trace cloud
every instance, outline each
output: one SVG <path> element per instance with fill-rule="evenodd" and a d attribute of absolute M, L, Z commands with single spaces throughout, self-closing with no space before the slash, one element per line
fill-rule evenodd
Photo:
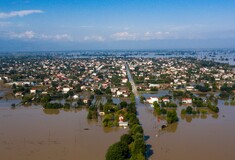
<path fill-rule="evenodd" d="M 72 37 L 70 35 L 66 34 L 62 34 L 50 35 L 43 34 L 39 36 L 39 39 L 47 40 L 51 40 L 66 41 L 73 41 Z"/>
<path fill-rule="evenodd" d="M 86 36 L 82 39 L 85 41 L 101 41 L 99 42 L 105 41 L 105 38 L 101 36 L 93 35 L 95 36 Z"/>
<path fill-rule="evenodd" d="M 159 31 L 157 32 L 145 32 L 142 38 L 143 40 L 147 40 L 162 39 L 173 38 L 171 34 L 169 33 L 171 32 L 163 32 Z"/>
<path fill-rule="evenodd" d="M 115 33 L 111 35 L 111 38 L 115 40 L 147 40 L 162 39 L 166 39 L 171 37 L 171 36 L 170 32 L 163 32 L 159 31 L 157 32 L 153 32 L 137 33 L 121 32 Z"/>
<path fill-rule="evenodd" d="M 10 34 L 10 38 L 15 39 L 30 39 L 35 38 L 35 33 L 32 31 L 26 31 L 22 33 L 17 33 L 11 32 Z"/>
<path fill-rule="evenodd" d="M 4 12 L 0 12 L 0 19 L 3 19 L 15 17 L 22 17 L 32 14 L 39 13 L 43 13 L 43 11 L 41 10 L 22 10 L 18 11 L 14 11 L 6 13 Z"/>
<path fill-rule="evenodd" d="M 46 40 L 63 41 L 71 41 L 73 40 L 71 36 L 67 34 L 60 34 L 52 35 L 42 34 L 38 34 L 32 31 L 27 31 L 20 33 L 10 32 L 4 33 L 2 37 L 13 39 L 30 40 Z"/>
<path fill-rule="evenodd" d="M 115 40 L 136 40 L 137 38 L 137 34 L 133 33 L 125 32 L 117 32 L 119 33 L 115 33 L 111 35 L 111 39 L 112 38 Z"/>

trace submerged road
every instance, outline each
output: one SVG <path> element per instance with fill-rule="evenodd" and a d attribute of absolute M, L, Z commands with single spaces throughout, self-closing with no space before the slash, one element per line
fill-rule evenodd
<path fill-rule="evenodd" d="M 148 105 L 147 105 L 140 103 L 140 98 L 137 88 L 133 79 L 129 68 L 129 64 L 127 62 L 126 67 L 127 73 L 130 84 L 131 82 L 132 87 L 132 91 L 135 95 L 137 111 L 138 113 L 138 117 L 142 126 L 144 130 L 145 139 L 147 146 L 147 151 L 146 155 L 148 159 L 152 160 L 156 160 L 157 159 L 156 148 L 156 143 L 158 135 L 158 124 L 157 119 L 154 115 L 153 110 L 153 108 Z"/>

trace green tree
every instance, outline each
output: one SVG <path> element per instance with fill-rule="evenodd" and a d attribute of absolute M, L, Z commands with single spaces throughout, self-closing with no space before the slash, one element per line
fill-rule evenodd
<path fill-rule="evenodd" d="M 129 158 L 130 152 L 127 144 L 126 143 L 118 142 L 110 146 L 107 152 L 105 158 L 106 156 L 106 160 L 124 160 Z"/>
<path fill-rule="evenodd" d="M 122 143 L 125 143 L 129 145 L 130 144 L 134 141 L 134 140 L 130 134 L 126 134 L 122 135 L 120 139 Z"/>
<path fill-rule="evenodd" d="M 120 103 L 121 110 L 122 108 L 126 108 L 127 106 L 127 102 L 123 101 Z"/>
<path fill-rule="evenodd" d="M 186 109 L 186 113 L 188 114 L 192 114 L 193 110 L 192 107 L 188 106 Z"/>
<path fill-rule="evenodd" d="M 171 124 L 178 121 L 179 119 L 177 116 L 176 110 L 172 110 L 174 111 L 168 111 L 167 114 L 167 123 Z"/>

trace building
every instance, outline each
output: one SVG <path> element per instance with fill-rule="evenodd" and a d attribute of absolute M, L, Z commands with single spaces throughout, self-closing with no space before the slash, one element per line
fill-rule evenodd
<path fill-rule="evenodd" d="M 124 122 L 124 118 L 121 114 L 119 117 L 119 127 L 127 127 L 128 126 L 128 122 Z"/>
<path fill-rule="evenodd" d="M 162 98 L 162 102 L 167 103 L 171 102 L 170 101 L 170 99 L 168 98 Z"/>
<path fill-rule="evenodd" d="M 74 99 L 78 99 L 80 97 L 78 95 L 74 95 L 73 98 Z"/>
<path fill-rule="evenodd" d="M 36 89 L 31 89 L 30 92 L 32 94 L 36 94 Z"/>
<path fill-rule="evenodd" d="M 68 93 L 70 90 L 70 88 L 63 88 L 62 92 L 63 90 L 63 93 Z"/>
<path fill-rule="evenodd" d="M 182 103 L 187 104 L 191 104 L 192 103 L 192 99 L 190 98 L 182 98 Z"/>
<path fill-rule="evenodd" d="M 158 97 L 149 97 L 151 98 L 147 98 L 146 101 L 147 102 L 151 104 L 153 104 L 156 100 L 156 102 L 160 102 L 159 101 Z"/>

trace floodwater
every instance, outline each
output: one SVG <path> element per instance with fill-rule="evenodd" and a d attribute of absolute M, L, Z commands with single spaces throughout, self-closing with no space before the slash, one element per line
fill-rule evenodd
<path fill-rule="evenodd" d="M 219 115 L 212 115 L 212 114 L 196 116 L 184 116 L 182 117 L 178 114 L 178 117 L 180 118 L 179 122 L 171 125 L 165 130 L 159 131 L 160 126 L 165 123 L 164 120 L 160 120 L 153 112 L 153 108 L 151 108 L 149 104 L 144 105 L 137 102 L 139 117 L 145 132 L 146 140 L 149 149 L 148 152 L 149 159 L 154 160 L 158 159 L 159 160 L 189 160 L 209 160 L 207 159 L 219 160 L 223 159 L 230 160 L 235 160 L 235 154 L 234 150 L 235 146 L 235 129 L 234 125 L 235 119 L 235 106 L 224 106 L 224 101 L 219 101 L 218 105 L 220 109 Z M 182 108 L 186 107 L 178 107 L 178 113 Z"/>
<path fill-rule="evenodd" d="M 128 129 L 114 128 L 103 128 L 101 125 L 101 120 L 97 121 L 87 120 L 87 113 L 86 109 L 74 110 L 56 110 L 44 109 L 38 106 L 26 107 L 17 107 L 14 109 L 11 108 L 12 101 L 5 102 L 1 101 L 0 104 L 0 151 L 1 159 L 6 160 L 6 159 L 13 160 L 40 160 L 44 159 L 57 160 L 72 160 L 76 159 L 97 160 L 101 160 L 105 159 L 105 154 L 109 146 L 119 140 L 121 135 L 126 133 Z"/>
<path fill-rule="evenodd" d="M 235 129 L 234 125 L 235 119 L 235 106 L 225 106 L 224 101 L 218 100 L 218 107 L 220 108 L 220 112 L 217 114 L 213 114 L 194 116 L 180 116 L 180 110 L 183 108 L 187 108 L 182 106 L 177 108 L 178 117 L 180 118 L 178 122 L 168 126 L 166 129 L 160 131 L 161 125 L 166 124 L 165 120 L 155 115 L 153 109 L 150 104 L 142 104 L 136 91 L 136 101 L 138 116 L 142 125 L 144 132 L 146 143 L 148 147 L 147 154 L 148 159 L 153 160 L 198 160 L 209 160 L 207 159 L 219 160 L 223 159 L 228 160 L 235 160 Z M 153 96 L 161 96 L 169 93 L 165 91 L 161 91 Z M 127 70 L 129 81 L 134 82 L 131 76 L 129 70 Z M 146 97 L 152 96 L 149 94 L 142 95 Z"/>

